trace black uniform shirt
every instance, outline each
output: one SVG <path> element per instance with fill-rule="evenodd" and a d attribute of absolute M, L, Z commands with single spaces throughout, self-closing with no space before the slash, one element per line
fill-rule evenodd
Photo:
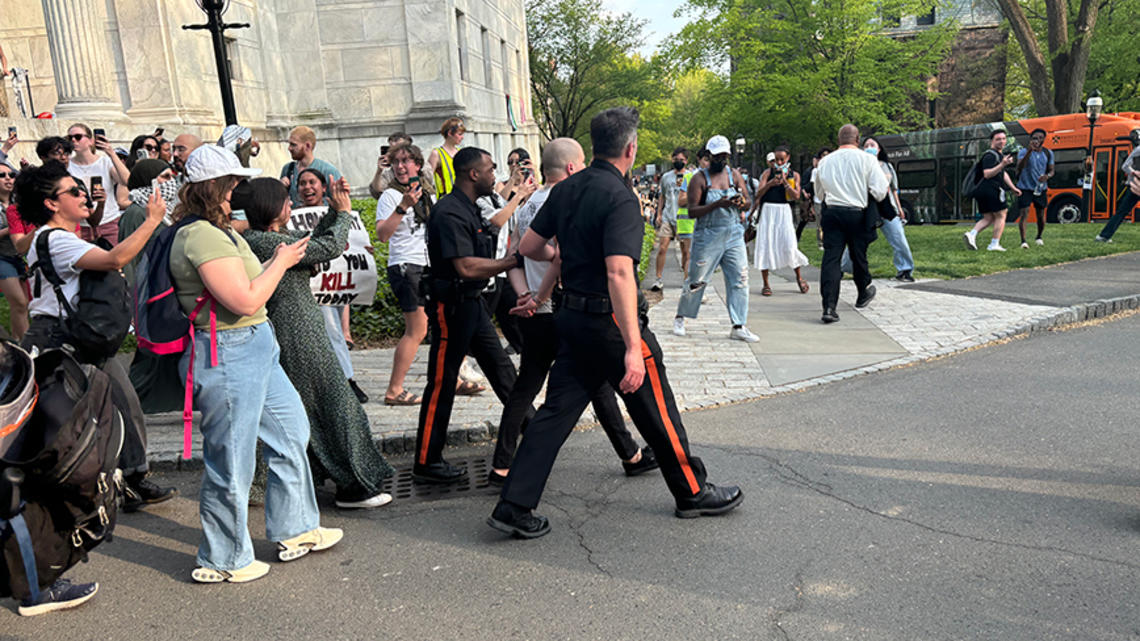
<path fill-rule="evenodd" d="M 605 160 L 594 160 L 588 168 L 562 181 L 552 189 L 543 207 L 529 227 L 544 238 L 557 237 L 562 259 L 561 278 L 565 290 L 583 296 L 608 297 L 608 284 L 605 260 L 607 256 L 630 256 L 636 265 L 640 261 L 644 223 L 637 198 L 615 166 Z"/>
<path fill-rule="evenodd" d="M 496 239 L 482 219 L 479 209 L 460 189 L 454 189 L 442 198 L 433 208 L 427 223 L 426 236 L 432 278 L 447 281 L 455 281 L 460 279 L 451 259 L 465 257 L 493 258 Z M 483 289 L 487 284 L 487 279 L 475 281 L 464 281 L 463 289 Z"/>

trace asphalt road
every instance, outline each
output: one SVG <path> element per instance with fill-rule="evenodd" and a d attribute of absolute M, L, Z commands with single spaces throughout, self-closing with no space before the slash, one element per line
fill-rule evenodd
<path fill-rule="evenodd" d="M 248 585 L 199 586 L 188 581 L 198 534 L 192 473 L 167 474 L 185 490 L 182 498 L 144 513 L 122 516 L 116 538 L 71 573 L 75 578 L 101 581 L 100 595 L 80 609 L 27 620 L 0 610 L 0 638 L 39 639 L 596 639 L 774 639 L 961 640 L 1136 639 L 1140 634 L 1140 468 L 1135 454 L 1140 315 L 1102 325 L 1048 333 L 912 367 L 881 373 L 758 402 L 684 415 L 696 452 L 709 465 L 711 480 L 739 482 L 747 496 L 741 508 L 723 518 L 677 520 L 659 476 L 625 479 L 601 432 L 575 433 L 563 450 L 541 509 L 553 520 L 553 533 L 534 542 L 508 540 L 483 524 L 495 500 L 491 495 L 399 504 L 364 514 L 325 510 L 325 524 L 346 528 L 347 540 L 336 548 L 289 564 L 274 563 L 270 576 Z M 258 542 L 258 557 L 272 559 L 272 545 Z"/>

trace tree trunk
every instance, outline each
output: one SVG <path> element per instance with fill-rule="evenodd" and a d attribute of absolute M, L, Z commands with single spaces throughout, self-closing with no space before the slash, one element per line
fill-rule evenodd
<path fill-rule="evenodd" d="M 1002 12 L 1008 20 L 1025 58 L 1027 64 L 1030 88 L 1038 114 L 1042 116 L 1056 115 L 1057 111 L 1053 90 L 1045 60 L 1036 36 L 1017 0 L 997 0 Z"/>

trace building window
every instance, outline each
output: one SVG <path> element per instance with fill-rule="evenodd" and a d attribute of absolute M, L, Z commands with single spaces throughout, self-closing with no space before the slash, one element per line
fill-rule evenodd
<path fill-rule="evenodd" d="M 460 75 L 461 81 L 469 81 L 468 58 L 467 31 L 466 18 L 464 13 L 460 11 L 456 11 L 456 22 Z"/>
<path fill-rule="evenodd" d="M 239 48 L 236 38 L 225 37 L 224 42 L 227 70 L 230 76 L 231 80 L 238 81 L 243 80 L 240 71 L 241 67 L 239 63 Z"/>
<path fill-rule="evenodd" d="M 901 26 L 901 16 L 897 12 L 891 13 L 880 9 L 880 17 L 881 23 L 884 28 L 897 28 Z"/>
<path fill-rule="evenodd" d="M 491 46 L 491 37 L 489 31 L 486 27 L 481 27 L 481 40 L 483 57 L 484 75 L 484 83 L 488 89 L 494 89 L 493 82 Z"/>
<path fill-rule="evenodd" d="M 916 21 L 916 25 L 921 26 L 929 26 L 935 24 L 935 9 L 931 8 L 927 14 L 917 17 Z"/>
<path fill-rule="evenodd" d="M 503 77 L 503 90 L 505 94 L 511 94 L 512 90 L 510 60 L 508 44 L 505 40 L 501 40 L 500 46 Z"/>

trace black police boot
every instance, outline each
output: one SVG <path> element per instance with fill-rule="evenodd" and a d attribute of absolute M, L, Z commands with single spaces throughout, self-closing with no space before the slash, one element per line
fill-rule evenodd
<path fill-rule="evenodd" d="M 739 487 L 735 486 L 718 487 L 712 483 L 706 483 L 701 492 L 692 497 L 677 500 L 675 514 L 678 518 L 694 518 L 702 516 L 713 516 L 723 514 L 735 508 L 742 502 L 743 494 Z"/>
<path fill-rule="evenodd" d="M 491 516 L 487 519 L 487 523 L 490 527 L 518 538 L 529 539 L 537 538 L 549 533 L 551 528 L 548 519 L 529 510 L 517 506 L 506 501 L 500 501 L 495 507 Z"/>
<path fill-rule="evenodd" d="M 414 481 L 435 484 L 449 484 L 462 481 L 467 475 L 467 470 L 453 465 L 443 460 L 438 462 L 421 465 L 417 463 L 413 466 L 412 475 Z"/>
<path fill-rule="evenodd" d="M 622 461 L 622 465 L 624 469 L 626 476 L 633 477 L 658 468 L 659 466 L 658 462 L 651 447 L 645 446 L 640 449 L 641 457 L 637 462 Z"/>
<path fill-rule="evenodd" d="M 363 404 L 368 403 L 369 397 L 358 385 L 353 379 L 347 379 L 350 387 L 360 403 Z"/>
<path fill-rule="evenodd" d="M 855 303 L 855 307 L 860 309 L 866 307 L 873 300 L 876 295 L 877 291 L 874 285 L 869 285 L 863 292 L 859 294 Z"/>
<path fill-rule="evenodd" d="M 162 487 L 147 479 L 145 473 L 129 475 L 125 480 L 123 510 L 127 512 L 134 512 L 145 506 L 160 503 L 172 499 L 177 493 L 177 489 L 173 487 Z"/>

